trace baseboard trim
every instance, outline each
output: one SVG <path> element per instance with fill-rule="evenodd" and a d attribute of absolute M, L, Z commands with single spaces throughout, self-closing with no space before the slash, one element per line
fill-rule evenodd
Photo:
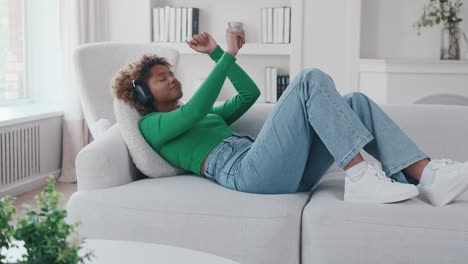
<path fill-rule="evenodd" d="M 23 181 L 12 184 L 1 188 L 0 191 L 0 197 L 3 197 L 7 195 L 15 196 L 15 197 L 24 193 L 43 187 L 47 186 L 47 178 L 52 174 L 55 181 L 59 177 L 61 173 L 61 168 L 52 172 L 44 173 L 34 176 L 28 178 Z"/>

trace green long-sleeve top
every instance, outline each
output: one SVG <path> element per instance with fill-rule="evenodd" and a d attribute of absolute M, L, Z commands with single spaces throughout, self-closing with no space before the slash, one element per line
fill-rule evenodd
<path fill-rule="evenodd" d="M 146 141 L 167 161 L 173 165 L 193 172 L 201 176 L 201 167 L 204 159 L 214 147 L 224 139 L 234 134 L 233 130 L 228 126 L 240 117 L 253 105 L 260 95 L 260 91 L 254 82 L 236 62 L 236 58 L 228 52 L 224 52 L 219 44 L 214 51 L 209 54 L 210 58 L 217 63 L 205 80 L 187 103 L 170 112 L 153 112 L 145 115 L 138 120 L 139 128 Z M 238 94 L 220 105 L 213 106 L 227 77 L 231 81 Z"/>

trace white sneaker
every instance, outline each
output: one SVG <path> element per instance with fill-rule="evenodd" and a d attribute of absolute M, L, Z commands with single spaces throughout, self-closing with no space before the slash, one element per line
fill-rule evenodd
<path fill-rule="evenodd" d="M 391 203 L 406 200 L 418 196 L 419 192 L 418 188 L 414 185 L 397 182 L 390 178 L 385 176 L 385 172 L 382 171 L 377 163 L 371 161 L 367 163 L 367 167 L 362 177 L 358 181 L 354 182 L 347 176 L 345 178 L 345 187 L 344 200 L 352 202 L 373 203 Z"/>
<path fill-rule="evenodd" d="M 430 203 L 435 206 L 442 206 L 451 202 L 457 198 L 468 189 L 468 162 L 456 162 L 449 159 L 441 159 L 439 160 L 431 160 L 430 164 L 434 172 L 434 178 L 432 184 L 428 186 L 425 186 L 419 183 L 417 186 L 421 193 L 426 196 Z"/>

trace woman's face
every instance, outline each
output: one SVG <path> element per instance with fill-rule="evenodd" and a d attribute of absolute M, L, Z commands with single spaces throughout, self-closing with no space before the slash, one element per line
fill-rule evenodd
<path fill-rule="evenodd" d="M 147 86 L 148 85 L 153 95 L 155 102 L 158 103 L 174 102 L 181 98 L 183 95 L 181 84 L 175 77 L 174 74 L 168 66 L 160 65 L 154 65 L 150 70 L 150 77 L 147 82 Z"/>

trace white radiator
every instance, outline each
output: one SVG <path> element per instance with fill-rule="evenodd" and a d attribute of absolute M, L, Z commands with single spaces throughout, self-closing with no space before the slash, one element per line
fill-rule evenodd
<path fill-rule="evenodd" d="M 21 123 L 0 128 L 0 197 L 7 194 L 15 196 L 30 190 L 38 188 L 45 185 L 47 177 L 52 173 L 56 179 L 60 174 L 62 130 L 61 132 L 62 117 L 55 117 Z"/>

